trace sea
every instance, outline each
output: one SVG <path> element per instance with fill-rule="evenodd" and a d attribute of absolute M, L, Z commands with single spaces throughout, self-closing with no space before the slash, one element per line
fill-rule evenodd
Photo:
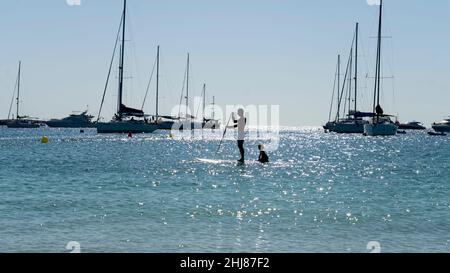
<path fill-rule="evenodd" d="M 206 132 L 199 138 L 174 138 L 169 132 L 135 135 L 130 139 L 125 135 L 98 135 L 94 129 L 86 129 L 83 134 L 79 129 L 10 129 L 0 127 L 0 252 L 102 253 L 107 252 L 146 253 L 185 252 L 228 253 L 293 253 L 450 252 L 450 137 L 429 136 L 424 132 L 411 132 L 393 137 L 370 137 L 325 133 L 319 128 L 285 128 L 279 132 L 278 148 L 268 152 L 271 162 L 265 165 L 257 163 L 258 144 L 264 144 L 264 140 L 250 140 L 245 143 L 247 164 L 238 164 L 239 153 L 232 135 L 227 135 L 221 144 L 221 134 Z M 41 136 L 48 136 L 48 144 L 41 144 Z"/>

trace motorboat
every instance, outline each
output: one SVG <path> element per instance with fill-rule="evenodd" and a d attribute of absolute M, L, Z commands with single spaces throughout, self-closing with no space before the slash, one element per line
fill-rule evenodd
<path fill-rule="evenodd" d="M 67 117 L 62 119 L 54 119 L 45 122 L 49 127 L 56 128 L 92 128 L 96 126 L 96 124 L 91 120 L 94 118 L 92 115 L 88 115 L 86 110 L 85 112 L 79 113 L 74 113 Z"/>
<path fill-rule="evenodd" d="M 413 121 L 412 122 L 404 123 L 397 122 L 396 124 L 400 130 L 426 130 L 426 128 L 421 122 Z"/>
<path fill-rule="evenodd" d="M 443 120 L 443 121 L 435 123 L 433 123 L 432 127 L 434 131 L 442 133 L 449 132 L 450 132 L 450 117 L 448 118 Z"/>

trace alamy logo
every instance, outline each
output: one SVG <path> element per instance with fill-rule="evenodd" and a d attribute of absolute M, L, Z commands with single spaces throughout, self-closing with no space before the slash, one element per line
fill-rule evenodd
<path fill-rule="evenodd" d="M 81 0 L 66 0 L 66 3 L 70 6 L 80 6 L 81 4 Z"/>
<path fill-rule="evenodd" d="M 380 0 L 367 0 L 368 5 L 372 6 L 376 5 L 380 5 Z"/>
<path fill-rule="evenodd" d="M 249 105 L 245 106 L 239 105 L 228 105 L 224 108 L 215 105 L 206 107 L 202 112 L 203 119 L 197 120 L 198 113 L 193 112 L 188 106 L 183 113 L 179 111 L 186 105 L 177 105 L 172 108 L 171 117 L 183 117 L 172 123 L 171 134 L 171 138 L 176 139 L 197 139 L 201 140 L 204 136 L 202 130 L 183 130 L 183 128 L 201 129 L 210 128 L 220 129 L 220 119 L 222 122 L 222 127 L 228 132 L 234 131 L 235 137 L 240 140 L 239 138 L 244 138 L 247 140 L 264 142 L 266 151 L 275 151 L 279 148 L 280 138 L 280 105 Z M 246 121 L 243 129 L 242 127 L 243 132 L 239 130 L 238 121 L 239 117 L 237 109 L 241 109 L 244 113 L 244 117 Z M 223 130 L 211 130 L 210 137 L 215 137 L 219 139 L 225 136 Z M 199 109 L 201 105 L 201 98 L 198 97 L 194 99 L 194 105 L 193 109 Z M 159 122 L 165 122 L 162 118 Z"/>

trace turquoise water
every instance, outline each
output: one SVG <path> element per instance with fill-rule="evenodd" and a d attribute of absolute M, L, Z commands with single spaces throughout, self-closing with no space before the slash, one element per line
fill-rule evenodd
<path fill-rule="evenodd" d="M 0 129 L 0 252 L 68 252 L 65 247 L 69 241 L 79 242 L 82 252 L 368 252 L 367 245 L 370 241 L 379 241 L 382 252 L 450 252 L 450 137 L 431 137 L 422 132 L 387 138 L 368 138 L 361 136 L 341 136 L 323 133 L 318 129 L 283 130 L 279 151 L 269 154 L 273 163 L 265 166 L 254 163 L 240 166 L 231 161 L 238 158 L 234 142 L 230 139 L 225 141 L 222 156 L 215 156 L 219 139 L 185 141 L 168 139 L 166 132 L 149 135 L 137 135 L 132 139 L 117 135 L 99 136 L 92 129 L 81 135 L 78 130 L 41 129 L 33 131 Z M 195 157 L 231 160 L 218 164 L 201 163 Z M 257 158 L 254 141 L 246 143 L 250 159 Z M 45 146 L 38 141 L 42 135 L 48 135 L 51 141 Z"/>

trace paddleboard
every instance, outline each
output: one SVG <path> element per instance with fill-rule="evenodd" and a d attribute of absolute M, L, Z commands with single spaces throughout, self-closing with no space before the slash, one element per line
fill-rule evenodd
<path fill-rule="evenodd" d="M 202 163 L 215 165 L 220 164 L 233 164 L 242 165 L 253 164 L 257 164 L 260 162 L 256 161 L 245 161 L 245 163 L 238 162 L 237 160 L 220 160 L 210 159 L 196 158 L 196 160 Z"/>
<path fill-rule="evenodd" d="M 196 158 L 196 160 L 202 163 L 211 164 L 220 164 L 229 163 L 233 163 L 236 161 L 226 160 L 220 160 L 208 159 Z"/>

